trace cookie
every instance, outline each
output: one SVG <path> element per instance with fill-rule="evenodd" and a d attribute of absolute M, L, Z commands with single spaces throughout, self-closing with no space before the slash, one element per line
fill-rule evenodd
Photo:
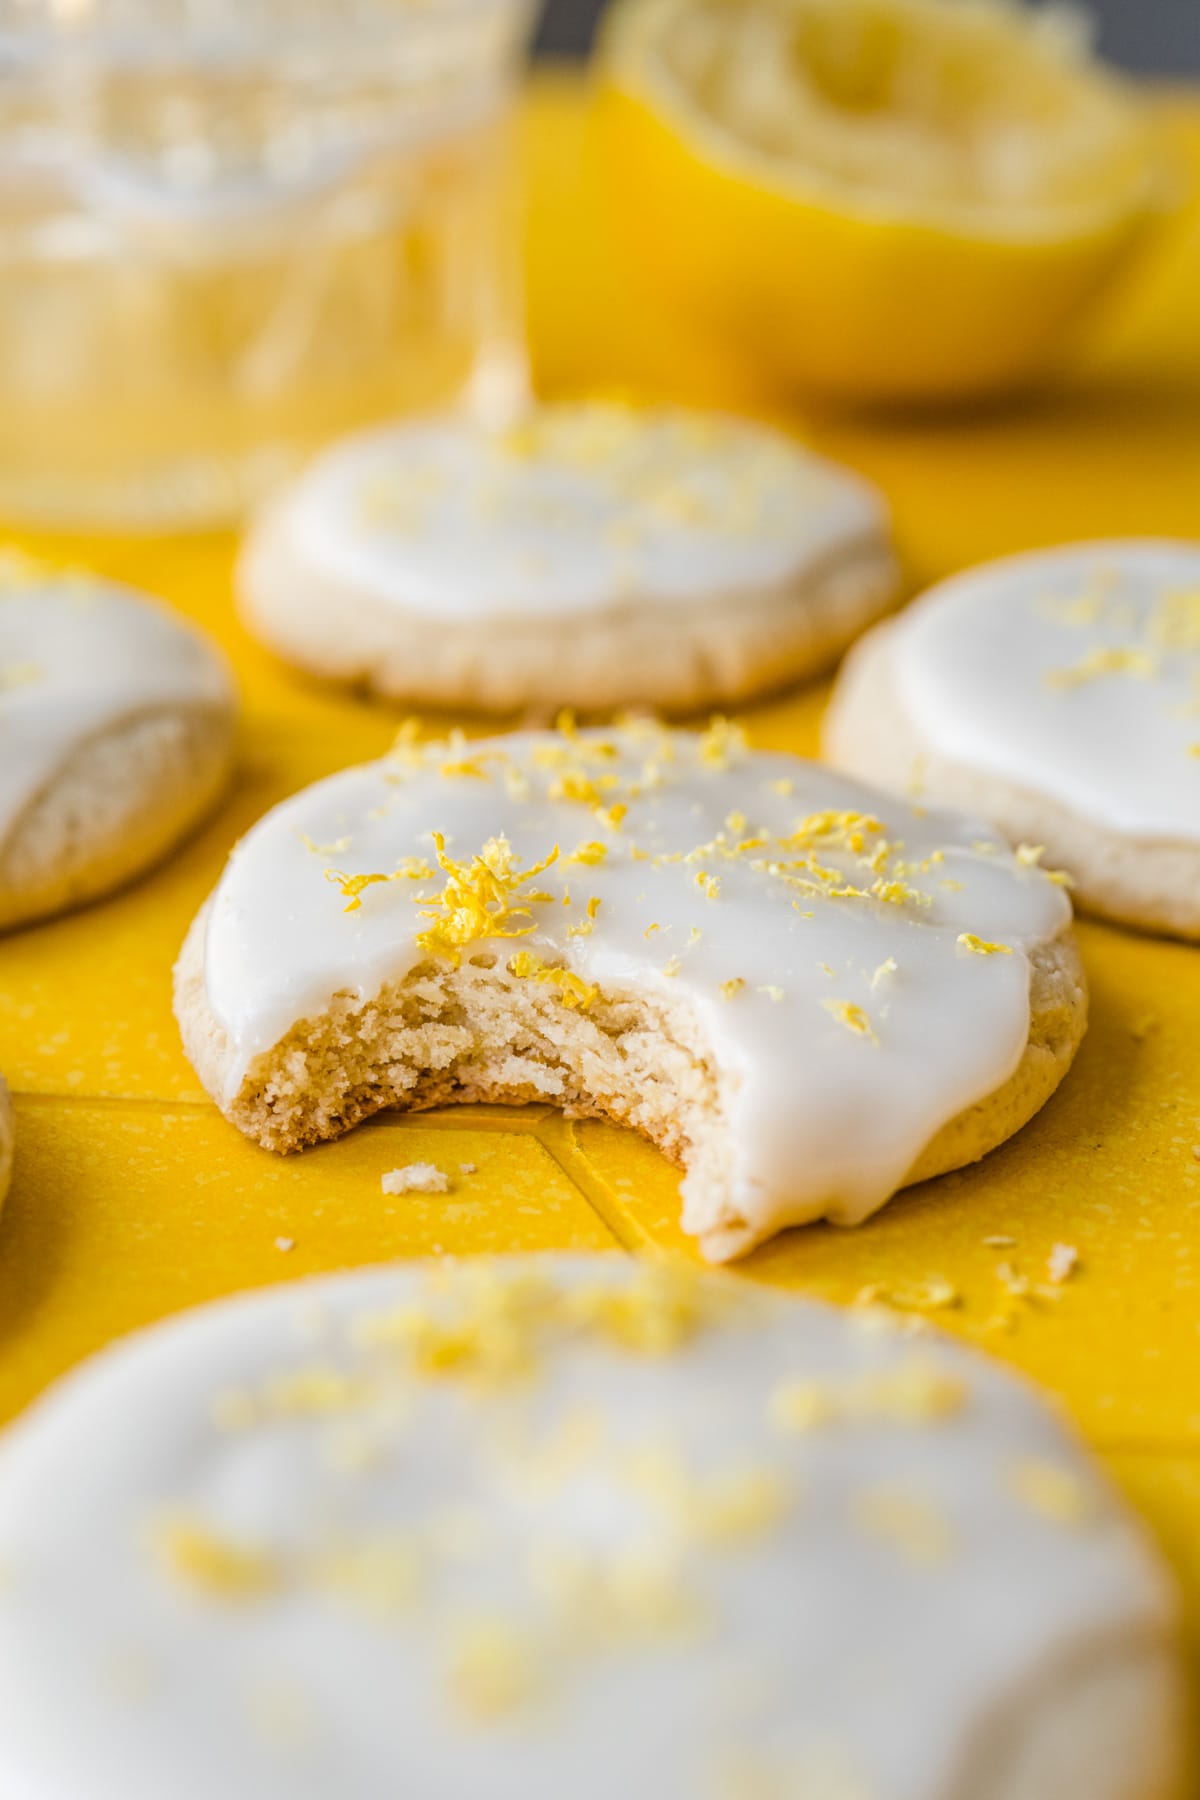
<path fill-rule="evenodd" d="M 0 1205 L 2 1205 L 8 1191 L 11 1180 L 14 1145 L 14 1119 L 10 1093 L 4 1080 L 0 1075 Z"/>
<path fill-rule="evenodd" d="M 1026 1122 L 1065 1074 L 1085 1026 L 1085 991 L 1065 892 L 1038 869 L 1022 866 L 986 827 L 959 815 L 925 813 L 793 756 L 750 752 L 735 728 L 720 720 L 704 735 L 647 725 L 611 732 L 524 733 L 477 742 L 417 745 L 405 733 L 390 759 L 339 773 L 275 808 L 242 840 L 189 936 L 177 970 L 176 1009 L 188 1053 L 205 1087 L 232 1122 L 267 1148 L 283 1152 L 338 1135 L 380 1109 L 532 1100 L 634 1126 L 684 1166 L 683 1223 L 710 1259 L 732 1258 L 786 1226 L 824 1218 L 849 1225 L 865 1219 L 903 1185 L 977 1159 Z"/>
<path fill-rule="evenodd" d="M 940 584 L 857 647 L 841 673 L 825 723 L 824 752 L 837 767 L 942 803 L 971 808 L 1069 873 L 1079 907 L 1125 924 L 1200 940 L 1200 544 L 1149 540 L 1075 545 L 987 564 Z"/>
<path fill-rule="evenodd" d="M 767 428 L 723 416 L 603 405 L 556 405 L 501 434 L 453 417 L 391 427 L 348 440 L 316 461 L 251 530 L 238 571 L 242 615 L 250 632 L 286 660 L 312 675 L 366 687 L 393 700 L 498 711 L 643 706 L 677 710 L 726 702 L 824 669 L 894 598 L 898 576 L 882 500 L 866 483 Z"/>
<path fill-rule="evenodd" d="M 79 905 L 114 889 L 158 860 L 211 808 L 228 779 L 232 759 L 235 702 L 230 678 L 217 651 L 189 625 L 140 593 L 91 577 L 18 567 L 0 593 L 0 930 Z"/>
<path fill-rule="evenodd" d="M 379 1800 L 380 1796 L 682 1800 L 758 1795 L 947 1800 L 1168 1800 L 1180 1774 L 1182 1701 L 1173 1592 L 1146 1541 L 1088 1457 L 1025 1383 L 948 1341 L 745 1285 L 607 1258 L 544 1257 L 358 1273 L 244 1295 L 135 1336 L 65 1381 L 10 1433 L 0 1465 L 0 1787 L 11 1800 Z"/>

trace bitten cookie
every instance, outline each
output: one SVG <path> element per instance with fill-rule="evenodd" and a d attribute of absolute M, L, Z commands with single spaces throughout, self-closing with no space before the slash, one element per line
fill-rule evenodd
<path fill-rule="evenodd" d="M 863 1221 L 904 1184 L 975 1160 L 1022 1126 L 1066 1073 L 1085 1026 L 1085 990 L 1063 888 L 1013 857 L 987 828 L 964 816 L 922 812 L 796 757 L 747 751 L 736 729 L 720 720 L 704 736 L 653 727 L 515 735 L 472 743 L 415 745 L 406 734 L 390 758 L 331 777 L 274 809 L 242 840 L 190 935 L 177 969 L 176 1008 L 190 1060 L 226 1117 L 263 1145 L 282 1152 L 337 1136 L 375 1111 L 469 1101 L 546 1101 L 634 1126 L 685 1166 L 683 1223 L 713 1260 L 736 1256 L 790 1223 Z"/>
<path fill-rule="evenodd" d="M 243 618 L 251 631 L 284 659 L 319 677 L 360 684 L 394 700 L 495 710 L 643 706 L 679 710 L 720 703 L 823 669 L 893 601 L 898 581 L 883 503 L 868 484 L 768 429 L 724 416 L 590 404 L 545 406 L 516 428 L 499 434 L 450 418 L 393 427 L 349 440 L 320 458 L 251 529 L 238 576 Z"/>
<path fill-rule="evenodd" d="M 20 568 L 0 592 L 0 930 L 75 906 L 103 895 L 154 863 L 211 808 L 231 772 L 235 695 L 219 652 L 193 628 L 142 594 L 87 576 Z"/>
<path fill-rule="evenodd" d="M 987 564 L 941 584 L 858 646 L 842 670 L 825 723 L 824 748 L 829 761 L 857 775 L 978 812 L 1072 876 L 1080 907 L 1121 922 L 1188 938 L 1200 938 L 1200 545 L 1150 540 L 1075 545 Z"/>
<path fill-rule="evenodd" d="M 128 1339 L 61 1384 L 9 1433 L 0 1465 L 0 1789 L 14 1800 L 307 1800 L 456 1799 L 735 1800 L 1165 1800 L 1179 1792 L 1183 1703 L 1173 1591 L 1147 1542 L 1087 1455 L 1025 1383 L 947 1340 L 753 1287 L 605 1258 L 545 1257 L 359 1273 L 245 1295 Z"/>
<path fill-rule="evenodd" d="M 4 1078 L 0 1075 L 0 1206 L 7 1194 L 11 1179 L 14 1145 L 14 1119 L 11 1098 Z"/>

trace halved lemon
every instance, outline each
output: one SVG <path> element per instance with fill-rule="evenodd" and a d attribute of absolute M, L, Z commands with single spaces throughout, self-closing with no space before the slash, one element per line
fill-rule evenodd
<path fill-rule="evenodd" d="M 618 227 L 662 291 L 734 340 L 751 359 L 803 387 L 860 400 L 943 398 L 1000 390 L 1024 379 L 1050 355 L 1123 257 L 1158 199 L 1159 162 L 1150 127 L 1132 92 L 1092 57 L 1078 28 L 1058 9 L 1036 13 L 1016 0 L 618 0 L 601 40 L 594 117 L 598 167 Z"/>

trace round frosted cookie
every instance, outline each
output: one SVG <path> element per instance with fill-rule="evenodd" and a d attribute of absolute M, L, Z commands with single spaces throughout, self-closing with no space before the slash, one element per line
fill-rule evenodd
<path fill-rule="evenodd" d="M 1029 1387 L 952 1343 L 750 1287 L 607 1259 L 550 1258 L 359 1274 L 274 1289 L 213 1306 L 129 1340 L 64 1382 L 11 1432 L 0 1459 L 0 1789 L 13 1800 L 380 1800 L 381 1796 L 678 1800 L 775 1795 L 797 1800 L 1167 1800 L 1180 1772 L 1181 1704 L 1172 1591 L 1146 1542 L 1093 1465 Z"/>
<path fill-rule="evenodd" d="M 7 1194 L 11 1179 L 14 1145 L 14 1118 L 10 1094 L 4 1079 L 0 1075 L 0 1206 Z"/>
<path fill-rule="evenodd" d="M 1081 907 L 1132 925 L 1200 939 L 1200 544 L 1132 541 L 1076 545 L 984 565 L 941 584 L 858 646 L 841 673 L 825 726 L 825 754 L 845 770 L 980 813 L 1069 873 Z"/>
<path fill-rule="evenodd" d="M 238 580 L 248 629 L 283 658 L 318 677 L 363 684 L 388 698 L 489 709 L 630 706 L 678 709 L 720 703 L 822 669 L 891 604 L 898 581 L 884 506 L 869 485 L 766 428 L 719 415 L 589 404 L 548 406 L 502 434 L 450 417 L 397 426 L 351 439 L 318 459 L 251 530 Z"/>
<path fill-rule="evenodd" d="M 794 756 L 752 753 L 721 720 L 702 736 L 651 726 L 418 746 L 405 734 L 390 759 L 339 773 L 275 808 L 242 840 L 190 934 L 177 969 L 176 1008 L 190 1060 L 227 1118 L 266 1147 L 285 1151 L 336 1136 L 381 1108 L 532 1099 L 635 1126 L 685 1166 L 683 1223 L 713 1260 L 738 1255 L 785 1226 L 825 1217 L 847 1225 L 868 1217 L 902 1185 L 979 1158 L 1030 1118 L 1066 1072 L 1085 1025 L 1085 990 L 1063 891 L 972 819 L 915 810 Z"/>
<path fill-rule="evenodd" d="M 115 888 L 156 861 L 210 808 L 229 776 L 233 749 L 234 699 L 230 678 L 218 653 L 200 634 L 155 601 L 94 577 L 32 570 L 18 572 L 0 591 L 0 930 L 83 903 Z"/>

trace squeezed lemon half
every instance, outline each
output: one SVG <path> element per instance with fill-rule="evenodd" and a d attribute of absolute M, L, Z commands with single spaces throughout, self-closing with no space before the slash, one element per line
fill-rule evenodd
<path fill-rule="evenodd" d="M 1150 129 L 1129 90 L 1090 56 L 1083 34 L 1060 12 L 1034 13 L 1016 0 L 618 0 L 601 42 L 594 119 L 599 168 L 618 227 L 661 290 L 735 340 L 748 356 L 802 387 L 862 400 L 956 397 L 1002 389 L 1027 378 L 1050 355 L 1123 257 L 1158 200 L 1159 165 Z"/>

